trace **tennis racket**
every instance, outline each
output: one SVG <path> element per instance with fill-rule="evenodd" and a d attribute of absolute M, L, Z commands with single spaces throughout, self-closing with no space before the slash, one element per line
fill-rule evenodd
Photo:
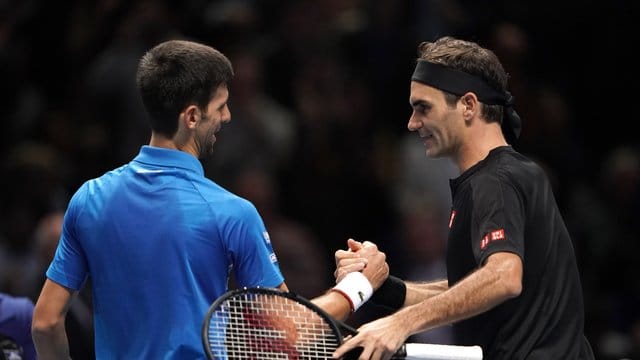
<path fill-rule="evenodd" d="M 294 293 L 282 291 L 278 289 L 257 287 L 232 290 L 219 297 L 209 308 L 202 327 L 203 346 L 209 360 L 250 360 L 274 359 L 303 360 L 330 359 L 334 351 L 342 344 L 344 336 L 357 334 L 357 330 L 333 318 L 308 300 Z M 482 360 L 482 347 L 407 343 L 398 350 L 391 359 L 472 360 Z M 357 359 L 358 353 L 354 350 L 344 359 Z"/>

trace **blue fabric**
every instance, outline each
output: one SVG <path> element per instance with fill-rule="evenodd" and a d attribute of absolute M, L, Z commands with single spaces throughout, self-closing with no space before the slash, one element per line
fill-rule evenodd
<path fill-rule="evenodd" d="M 229 192 L 205 177 L 202 165 L 195 157 L 182 151 L 143 146 L 139 154 L 130 163 L 87 182 L 74 195 L 65 214 L 62 236 L 54 259 L 47 272 L 49 278 L 63 286 L 76 290 L 80 289 L 86 279 L 90 280 L 93 295 L 96 353 L 97 359 L 205 359 L 200 333 L 205 314 L 210 304 L 227 290 L 229 272 L 233 269 L 238 286 L 258 286 L 275 287 L 282 283 L 283 279 L 265 227 L 255 207 L 248 201 Z"/>
<path fill-rule="evenodd" d="M 20 355 L 21 359 L 30 360 L 36 360 L 36 354 L 31 335 L 31 325 L 34 306 L 33 302 L 28 297 L 14 297 L 7 294 L 0 293 L 0 338 L 10 339 L 16 345 L 21 349 L 21 354 L 12 353 L 13 356 Z M 1 350 L 11 351 L 8 349 L 0 349 Z"/>

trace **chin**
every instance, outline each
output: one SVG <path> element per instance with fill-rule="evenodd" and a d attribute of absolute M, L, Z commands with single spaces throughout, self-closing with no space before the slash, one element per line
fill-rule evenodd
<path fill-rule="evenodd" d="M 438 151 L 438 149 L 432 148 L 428 148 L 430 149 L 426 149 L 425 153 L 427 157 L 432 158 L 437 158 L 442 156 L 443 155 L 442 151 Z"/>

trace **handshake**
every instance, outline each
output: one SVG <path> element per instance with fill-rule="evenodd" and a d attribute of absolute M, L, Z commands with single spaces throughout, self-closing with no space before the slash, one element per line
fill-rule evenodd
<path fill-rule="evenodd" d="M 404 302 L 406 289 L 403 281 L 389 275 L 389 267 L 386 261 L 386 255 L 372 242 L 359 242 L 353 239 L 347 239 L 348 250 L 337 250 L 335 253 L 336 269 L 334 273 L 337 285 L 330 290 L 339 292 L 349 300 L 352 312 L 356 310 L 371 298 L 375 303 L 394 309 L 400 308 Z"/>

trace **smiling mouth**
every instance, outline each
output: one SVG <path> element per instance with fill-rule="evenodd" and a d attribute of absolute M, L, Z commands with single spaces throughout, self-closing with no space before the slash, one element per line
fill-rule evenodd
<path fill-rule="evenodd" d="M 429 134 L 421 134 L 420 137 L 422 141 L 423 146 L 430 146 L 429 143 L 431 143 L 433 141 L 434 137 L 432 133 L 427 133 Z"/>
<path fill-rule="evenodd" d="M 433 134 L 429 133 L 428 134 L 424 134 L 424 135 L 422 134 L 421 133 L 420 138 L 425 139 L 425 140 L 433 138 Z"/>

